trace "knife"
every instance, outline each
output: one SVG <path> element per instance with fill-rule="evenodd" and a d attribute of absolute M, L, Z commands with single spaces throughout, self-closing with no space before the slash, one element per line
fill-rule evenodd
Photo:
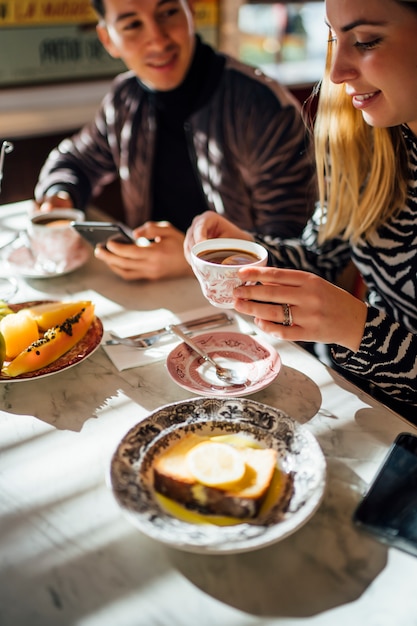
<path fill-rule="evenodd" d="M 119 337 L 116 333 L 110 332 L 111 340 L 106 341 L 106 345 L 118 344 L 119 343 L 130 346 L 146 348 L 161 337 L 172 334 L 167 326 L 159 329 L 125 337 Z M 225 313 L 217 313 L 207 316 L 198 318 L 177 324 L 178 327 L 185 332 L 194 332 L 198 330 L 202 330 L 231 324 L 235 319 Z"/>

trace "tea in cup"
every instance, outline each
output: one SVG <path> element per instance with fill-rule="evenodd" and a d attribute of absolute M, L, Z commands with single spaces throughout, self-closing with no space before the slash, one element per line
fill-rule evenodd
<path fill-rule="evenodd" d="M 268 254 L 267 250 L 257 242 L 237 239 L 219 238 L 204 241 L 194 245 L 191 251 L 191 262 L 192 268 L 200 284 L 203 293 L 210 303 L 219 308 L 233 308 L 233 290 L 243 283 L 238 275 L 239 269 L 246 266 L 263 266 L 267 264 Z"/>
<path fill-rule="evenodd" d="M 35 212 L 30 216 L 27 231 L 31 252 L 37 267 L 45 273 L 60 273 L 64 271 L 75 256 L 79 254 L 85 248 L 82 238 L 71 226 L 72 221 L 82 221 L 86 218 L 81 210 L 68 208 L 63 208 L 47 212 Z"/>

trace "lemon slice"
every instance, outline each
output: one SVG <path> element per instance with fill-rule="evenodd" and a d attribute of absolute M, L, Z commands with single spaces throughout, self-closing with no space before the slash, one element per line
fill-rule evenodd
<path fill-rule="evenodd" d="M 222 487 L 233 484 L 242 479 L 245 472 L 245 463 L 241 455 L 237 449 L 232 446 L 226 444 L 209 441 L 205 441 L 193 447 L 187 454 L 186 460 L 189 470 L 195 479 L 200 483 L 207 486 L 218 487 Z"/>

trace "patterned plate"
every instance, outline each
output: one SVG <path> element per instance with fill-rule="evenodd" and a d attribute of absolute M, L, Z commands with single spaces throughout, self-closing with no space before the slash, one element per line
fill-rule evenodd
<path fill-rule="evenodd" d="M 47 366 L 38 370 L 20 375 L 15 377 L 8 377 L 0 372 L 0 383 L 6 382 L 9 383 L 41 378 L 64 370 L 77 364 L 85 359 L 93 353 L 100 345 L 103 334 L 103 326 L 101 320 L 96 316 L 85 336 L 70 350 L 63 355 L 58 359 Z M 21 309 L 51 301 L 32 301 L 7 305 L 16 312 Z"/>
<path fill-rule="evenodd" d="M 173 349 L 167 358 L 167 369 L 172 379 L 179 385 L 187 390 L 200 395 L 211 396 L 238 397 L 251 394 L 268 386 L 277 376 L 281 367 L 281 360 L 275 349 L 265 341 L 237 332 L 212 332 L 193 337 L 193 341 L 202 348 L 222 366 L 234 368 L 248 378 L 249 383 L 242 385 L 228 385 L 217 378 L 214 368 L 188 346 L 182 343 Z"/>
<path fill-rule="evenodd" d="M 280 410 L 249 399 L 197 398 L 183 401 L 161 407 L 135 426 L 123 437 L 112 458 L 108 480 L 114 496 L 122 511 L 134 525 L 147 535 L 168 545 L 188 551 L 207 554 L 244 552 L 256 549 L 283 539 L 305 524 L 316 511 L 323 497 L 326 479 L 326 465 L 324 456 L 316 439 L 306 427 L 300 425 Z M 220 526 L 208 521 L 195 523 L 167 509 L 153 489 L 153 460 L 172 443 L 178 441 L 189 432 L 204 435 L 225 435 L 242 434 L 253 439 L 258 446 L 277 449 L 280 469 L 292 476 L 292 493 L 285 509 L 279 504 L 274 502 L 255 519 L 232 525 Z"/>

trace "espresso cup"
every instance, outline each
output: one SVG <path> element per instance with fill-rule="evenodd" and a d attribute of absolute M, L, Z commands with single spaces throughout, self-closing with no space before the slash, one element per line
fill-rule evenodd
<path fill-rule="evenodd" d="M 210 303 L 219 308 L 233 308 L 233 290 L 243 283 L 237 274 L 242 267 L 253 266 L 267 266 L 268 252 L 263 246 L 253 241 L 225 238 L 206 240 L 194 245 L 191 251 L 191 262 L 192 268 L 200 284 L 203 293 Z"/>
<path fill-rule="evenodd" d="M 62 208 L 47 212 L 36 212 L 30 215 L 27 230 L 31 252 L 38 268 L 46 273 L 60 273 L 64 271 L 74 257 L 79 254 L 84 245 L 82 238 L 71 226 L 71 221 L 83 221 L 86 217 L 81 210 L 69 208 Z"/>

